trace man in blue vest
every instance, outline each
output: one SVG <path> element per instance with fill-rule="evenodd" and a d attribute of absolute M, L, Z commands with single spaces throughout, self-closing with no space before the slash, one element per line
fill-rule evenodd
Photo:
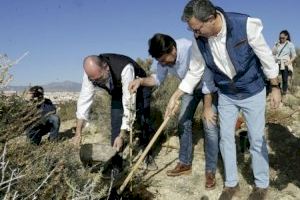
<path fill-rule="evenodd" d="M 260 20 L 243 14 L 224 12 L 221 8 L 215 7 L 209 0 L 193 0 L 187 3 L 183 13 L 182 20 L 188 24 L 190 30 L 193 31 L 195 37 L 191 54 L 191 58 L 190 69 L 177 90 L 170 99 L 166 114 L 173 112 L 174 105 L 183 94 L 191 92 L 201 77 L 205 67 L 212 71 L 216 85 L 219 89 L 219 98 L 218 107 L 220 126 L 220 149 L 223 159 L 225 170 L 225 186 L 219 199 L 231 199 L 236 195 L 239 190 L 238 177 L 236 159 L 236 151 L 234 135 L 234 130 L 239 111 L 242 111 L 247 124 L 250 143 L 250 151 L 252 158 L 252 165 L 255 182 L 255 186 L 248 199 L 266 199 L 267 190 L 269 183 L 269 173 L 268 154 L 266 142 L 264 135 L 265 119 L 266 94 L 264 80 L 264 76 L 270 80 L 272 89 L 270 96 L 271 107 L 276 108 L 279 106 L 281 99 L 279 84 L 277 78 L 278 74 L 278 70 L 270 49 L 266 43 L 261 32 L 263 27 Z"/>
<path fill-rule="evenodd" d="M 140 138 L 139 136 L 141 146 L 145 148 L 154 132 L 149 123 L 150 111 L 150 101 L 151 93 L 149 88 L 145 87 L 139 88 L 136 95 L 131 95 L 128 89 L 128 85 L 136 76 L 145 77 L 146 75 L 145 71 L 132 59 L 127 56 L 118 54 L 107 53 L 105 54 L 87 56 L 84 60 L 83 64 L 84 72 L 82 86 L 79 98 L 77 104 L 77 110 L 76 114 L 77 118 L 76 133 L 73 139 L 73 143 L 78 144 L 80 143 L 81 134 L 85 121 L 87 121 L 89 117 L 89 111 L 93 101 L 94 92 L 96 87 L 106 90 L 111 96 L 111 145 L 118 151 L 122 151 L 123 144 L 127 137 L 127 132 L 132 129 L 130 116 L 136 116 L 136 123 L 143 129 Z M 151 156 L 147 156 L 145 160 L 146 168 L 154 170 L 157 168 L 156 164 Z M 131 113 L 133 108 L 136 108 L 136 112 Z"/>

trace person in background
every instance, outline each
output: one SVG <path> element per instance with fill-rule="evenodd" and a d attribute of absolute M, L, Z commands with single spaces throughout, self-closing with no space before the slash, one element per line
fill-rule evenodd
<path fill-rule="evenodd" d="M 293 43 L 291 42 L 290 33 L 286 30 L 282 30 L 279 35 L 279 40 L 274 46 L 272 50 L 273 54 L 275 57 L 277 63 L 278 63 L 282 79 L 282 95 L 286 95 L 288 88 L 289 83 L 292 79 L 293 69 L 293 62 L 296 58 L 297 57 L 295 47 Z"/>
<path fill-rule="evenodd" d="M 209 0 L 191 0 L 186 5 L 183 12 L 182 20 L 188 24 L 188 28 L 192 31 L 195 37 L 192 44 L 191 61 L 197 61 L 197 65 L 190 65 L 189 70 L 170 100 L 167 109 L 166 114 L 175 112 L 174 109 L 179 98 L 184 94 L 192 91 L 200 80 L 206 66 L 212 71 L 215 83 L 218 88 L 218 113 L 220 125 L 220 149 L 224 164 L 225 180 L 225 186 L 219 199 L 224 200 L 230 200 L 240 191 L 236 158 L 235 131 L 235 127 L 239 112 L 241 110 L 247 124 L 250 143 L 250 150 L 255 186 L 248 199 L 253 200 L 259 200 L 266 199 L 267 192 L 269 185 L 269 166 L 267 144 L 264 134 L 265 122 L 266 95 L 265 84 L 265 77 L 269 79 L 272 90 L 269 96 L 270 102 L 272 108 L 278 108 L 281 101 L 281 96 L 278 78 L 278 70 L 271 50 L 266 43 L 262 33 L 263 26 L 261 20 L 244 14 L 230 12 L 226 12 L 219 7 L 215 7 Z"/>
<path fill-rule="evenodd" d="M 27 129 L 25 132 L 27 136 L 31 143 L 38 145 L 39 145 L 41 141 L 43 136 L 49 133 L 48 141 L 57 141 L 58 139 L 59 130 L 60 126 L 60 119 L 58 115 L 56 113 L 56 108 L 53 104 L 51 100 L 47 98 L 44 98 L 44 89 L 40 86 L 34 86 L 29 89 L 29 90 L 27 94 L 27 99 L 32 102 L 37 104 L 37 108 L 38 110 L 41 114 L 41 118 L 35 122 L 33 126 Z"/>
<path fill-rule="evenodd" d="M 130 104 L 135 110 L 133 117 L 141 128 L 142 133 L 140 137 L 140 143 L 143 148 L 148 144 L 154 132 L 154 131 L 150 125 L 150 102 L 151 92 L 149 88 L 140 87 L 136 95 L 131 95 L 128 89 L 128 85 L 136 76 L 141 77 L 145 77 L 146 73 L 134 60 L 127 56 L 118 54 L 106 53 L 104 54 L 87 56 L 83 62 L 83 66 L 84 70 L 82 86 L 79 98 L 77 102 L 77 113 L 76 111 L 77 121 L 76 132 L 72 143 L 78 144 L 80 143 L 81 133 L 85 122 L 88 121 L 90 108 L 93 102 L 93 98 L 96 87 L 106 90 L 111 96 L 111 145 L 118 151 L 122 151 L 123 145 L 128 136 L 128 132 L 133 128 L 130 125 L 130 113 L 131 115 Z M 152 157 L 150 152 L 145 159 L 145 163 L 148 170 L 155 170 L 157 167 Z"/>
<path fill-rule="evenodd" d="M 178 176 L 191 173 L 192 169 L 192 150 L 193 146 L 192 139 L 192 122 L 194 114 L 199 103 L 204 98 L 203 126 L 204 125 L 205 142 L 206 178 L 205 185 L 206 189 L 214 189 L 216 184 L 215 175 L 217 165 L 219 148 L 218 147 L 218 127 L 216 122 L 217 116 L 216 106 L 210 104 L 208 105 L 205 104 L 205 98 L 211 98 L 210 93 L 216 92 L 216 88 L 214 87 L 213 78 L 210 78 L 211 82 L 202 83 L 194 90 L 193 94 L 187 94 L 183 95 L 178 124 L 178 133 L 180 142 L 179 161 L 174 169 L 166 171 L 168 176 Z M 183 38 L 175 40 L 168 35 L 157 33 L 149 41 L 149 53 L 157 62 L 157 71 L 150 76 L 136 79 L 129 84 L 129 89 L 131 93 L 136 92 L 139 87 L 145 87 L 160 86 L 164 81 L 168 73 L 172 74 L 180 80 L 182 80 L 188 70 L 189 59 L 190 55 L 191 41 Z"/>

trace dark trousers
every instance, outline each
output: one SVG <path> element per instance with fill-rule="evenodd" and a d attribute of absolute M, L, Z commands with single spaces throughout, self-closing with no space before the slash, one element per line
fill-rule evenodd
<path fill-rule="evenodd" d="M 154 132 L 154 131 L 150 125 L 150 107 L 151 89 L 147 87 L 140 87 L 137 92 L 136 101 L 136 121 L 137 125 L 141 128 L 142 133 L 139 137 L 140 141 L 141 146 L 146 146 L 149 142 Z M 124 111 L 123 110 L 122 99 L 114 99 L 112 96 L 111 109 L 111 144 L 113 145 L 115 138 L 118 137 L 122 123 L 122 119 Z"/>
<path fill-rule="evenodd" d="M 280 70 L 280 71 L 282 78 L 282 90 L 283 94 L 286 94 L 288 89 L 288 81 L 289 71 L 287 66 L 285 66 L 284 70 Z"/>
<path fill-rule="evenodd" d="M 60 118 L 56 115 L 54 113 L 43 118 L 38 124 L 31 128 L 26 131 L 26 134 L 31 143 L 39 145 L 43 136 L 49 133 L 49 135 L 48 140 L 49 140 L 53 141 L 58 139 L 58 136 L 60 124 Z"/>

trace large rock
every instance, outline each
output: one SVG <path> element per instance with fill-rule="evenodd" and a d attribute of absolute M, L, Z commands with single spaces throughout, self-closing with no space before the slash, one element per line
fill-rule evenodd
<path fill-rule="evenodd" d="M 80 150 L 80 158 L 84 165 L 90 164 L 96 162 L 104 162 L 104 163 L 111 159 L 117 152 L 116 151 L 111 145 L 107 144 L 104 144 L 95 143 L 91 144 L 85 144 L 81 145 Z"/>

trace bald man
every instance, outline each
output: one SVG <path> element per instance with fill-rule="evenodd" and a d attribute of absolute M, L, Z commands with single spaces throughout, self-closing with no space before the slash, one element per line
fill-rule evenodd
<path fill-rule="evenodd" d="M 73 139 L 74 144 L 79 144 L 82 130 L 85 121 L 87 121 L 89 117 L 89 111 L 92 104 L 95 87 L 99 87 L 107 91 L 111 96 L 111 128 L 112 126 L 111 135 L 111 145 L 119 151 L 122 149 L 123 143 L 127 132 L 131 130 L 129 117 L 130 115 L 130 109 L 128 105 L 132 104 L 133 108 L 136 108 L 136 112 L 132 114 L 136 117 L 136 121 L 142 128 L 142 134 L 140 138 L 140 142 L 142 146 L 146 146 L 154 131 L 149 125 L 150 107 L 150 99 L 151 93 L 149 88 L 144 87 L 140 88 L 135 95 L 131 96 L 128 87 L 129 83 L 137 77 L 145 77 L 146 75 L 145 71 L 132 59 L 126 56 L 117 54 L 101 54 L 98 56 L 94 55 L 88 56 L 84 59 L 83 65 L 84 71 L 82 87 L 77 104 L 77 113 L 76 111 L 77 121 L 76 133 Z M 152 157 L 148 157 L 152 161 Z"/>

